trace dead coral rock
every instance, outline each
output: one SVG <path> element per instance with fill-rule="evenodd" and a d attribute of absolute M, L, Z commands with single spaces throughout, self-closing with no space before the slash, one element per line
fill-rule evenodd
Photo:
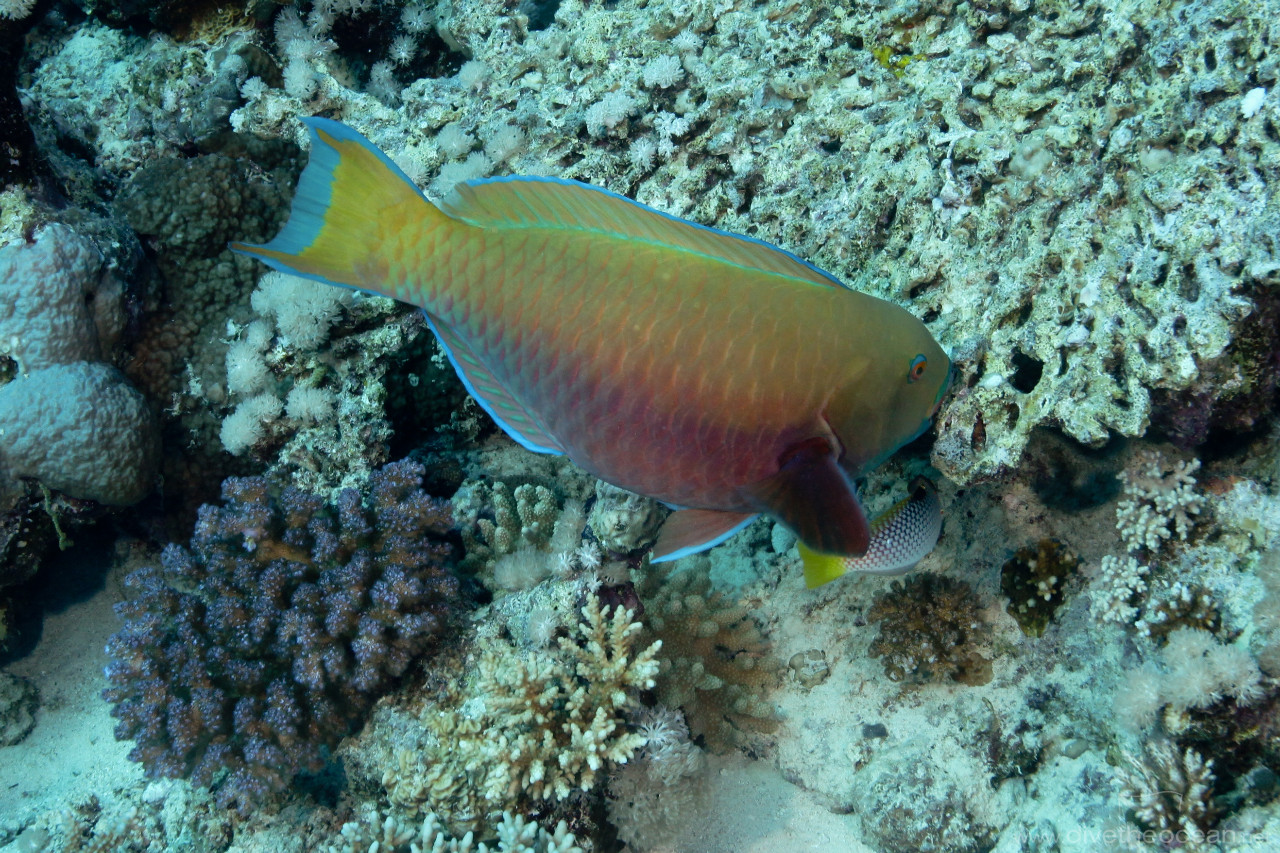
<path fill-rule="evenodd" d="M 38 703 L 37 689 L 26 679 L 6 673 L 0 672 L 0 747 L 14 745 L 22 742 L 35 726 L 35 713 Z"/>

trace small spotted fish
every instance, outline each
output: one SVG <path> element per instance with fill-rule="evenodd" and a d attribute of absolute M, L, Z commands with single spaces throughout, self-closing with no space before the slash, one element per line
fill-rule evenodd
<path fill-rule="evenodd" d="M 873 537 L 851 481 L 926 429 L 948 384 L 949 359 L 919 319 L 892 303 L 849 289 L 827 273 L 769 244 L 688 222 L 593 186 L 560 179 L 513 177 L 463 183 L 437 205 L 427 200 L 389 158 L 358 133 L 335 121 L 311 118 L 311 158 L 299 181 L 290 219 L 277 237 L 266 245 L 231 244 L 233 248 L 284 272 L 392 297 L 419 306 L 471 394 L 515 441 L 534 452 L 564 454 L 593 476 L 677 508 L 664 524 L 653 552 L 654 560 L 673 559 L 722 542 L 762 512 L 779 520 L 815 551 L 852 556 L 865 555 Z"/>
<path fill-rule="evenodd" d="M 860 556 L 841 556 L 814 552 L 802 542 L 797 545 L 802 560 L 806 584 L 810 589 L 825 584 L 847 573 L 891 575 L 905 573 L 931 552 L 940 535 L 942 524 L 941 504 L 936 488 L 927 478 L 917 477 L 912 481 L 909 495 L 892 506 L 871 523 L 871 540 L 866 552 Z"/>

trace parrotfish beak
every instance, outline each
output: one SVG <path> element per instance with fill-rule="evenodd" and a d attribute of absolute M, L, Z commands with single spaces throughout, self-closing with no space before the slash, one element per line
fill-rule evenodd
<path fill-rule="evenodd" d="M 940 387 L 930 409 L 926 420 L 931 420 L 937 412 L 951 385 L 956 373 L 956 369 L 954 365 L 950 365 L 948 371 L 946 379 Z"/>

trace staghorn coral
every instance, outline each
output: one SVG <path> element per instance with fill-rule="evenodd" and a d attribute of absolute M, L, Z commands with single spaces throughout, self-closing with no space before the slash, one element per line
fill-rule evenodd
<path fill-rule="evenodd" d="M 869 647 L 870 655 L 881 658 L 887 674 L 892 681 L 928 682 L 949 679 L 970 685 L 986 684 L 992 677 L 991 662 L 978 652 L 978 646 L 987 638 L 988 628 L 979 616 L 980 604 L 969 584 L 940 575 L 918 574 L 901 581 L 894 581 L 888 591 L 877 596 L 867 614 L 868 622 L 880 621 L 880 631 Z"/>
<path fill-rule="evenodd" d="M 414 814 L 430 808 L 456 828 L 471 829 L 507 810 L 538 800 L 563 800 L 573 792 L 593 790 L 606 768 L 626 763 L 645 742 L 645 736 L 627 729 L 626 715 L 638 706 L 637 693 L 654 687 L 660 643 L 641 644 L 640 627 L 632 611 L 617 606 L 610 612 L 593 596 L 582 609 L 573 637 L 560 637 L 557 654 L 524 654 L 502 640 L 491 645 L 481 655 L 474 684 L 447 706 L 427 709 L 423 721 L 436 740 L 424 756 L 401 755 L 397 766 L 389 767 L 382 780 L 392 802 Z"/>
<path fill-rule="evenodd" d="M 451 551 L 440 539 L 449 526 L 447 506 L 418 489 L 424 468 L 408 460 L 384 467 L 370 478 L 367 498 L 346 489 L 332 506 L 291 487 L 276 497 L 262 478 L 230 478 L 223 484 L 224 507 L 202 506 L 190 548 L 170 544 L 158 565 L 141 569 L 125 577 L 126 600 L 116 607 L 126 626 L 109 640 L 106 697 L 114 706 L 117 738 L 137 741 L 130 755 L 153 777 L 189 776 L 196 784 L 212 786 L 224 769 L 229 773 L 217 790 L 218 802 L 245 810 L 254 801 L 285 787 L 295 774 L 321 768 L 325 750 L 350 731 L 384 689 L 442 630 L 458 595 L 458 583 L 445 567 Z"/>
<path fill-rule="evenodd" d="M 562 820 L 552 833 L 518 815 L 506 811 L 488 836 L 497 838 L 496 846 L 492 847 L 482 841 L 477 843 L 473 839 L 473 833 L 468 832 L 461 838 L 451 838 L 437 815 L 428 813 L 418 830 L 391 815 L 381 818 L 376 811 L 366 814 L 361 820 L 348 822 L 342 826 L 339 839 L 324 846 L 321 853 L 364 853 L 369 850 L 384 853 L 487 853 L 491 850 L 495 853 L 583 853 L 576 839 Z"/>
<path fill-rule="evenodd" d="M 776 682 L 781 663 L 771 655 L 769 642 L 743 602 L 732 601 L 723 591 L 712 591 L 705 557 L 698 557 L 696 568 L 664 575 L 654 571 L 640 586 L 639 592 L 645 604 L 648 633 L 663 642 L 658 698 L 666 707 L 683 709 L 691 731 L 716 752 L 747 744 L 752 733 L 772 733 L 777 727 L 776 713 L 766 699 L 766 692 Z"/>

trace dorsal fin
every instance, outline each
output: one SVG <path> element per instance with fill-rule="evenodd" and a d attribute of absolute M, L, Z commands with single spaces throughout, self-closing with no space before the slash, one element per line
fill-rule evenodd
<path fill-rule="evenodd" d="M 541 423 L 513 393 L 491 373 L 483 363 L 452 329 L 424 310 L 429 325 L 468 391 L 511 438 L 533 452 L 560 455 L 564 455 L 564 449 L 556 439 L 545 431 Z"/>
<path fill-rule="evenodd" d="M 438 206 L 453 218 L 484 228 L 552 228 L 612 235 L 709 257 L 747 269 L 770 273 L 829 287 L 846 288 L 839 280 L 789 253 L 762 241 L 691 223 L 603 189 L 572 180 L 515 176 L 462 183 Z"/>

